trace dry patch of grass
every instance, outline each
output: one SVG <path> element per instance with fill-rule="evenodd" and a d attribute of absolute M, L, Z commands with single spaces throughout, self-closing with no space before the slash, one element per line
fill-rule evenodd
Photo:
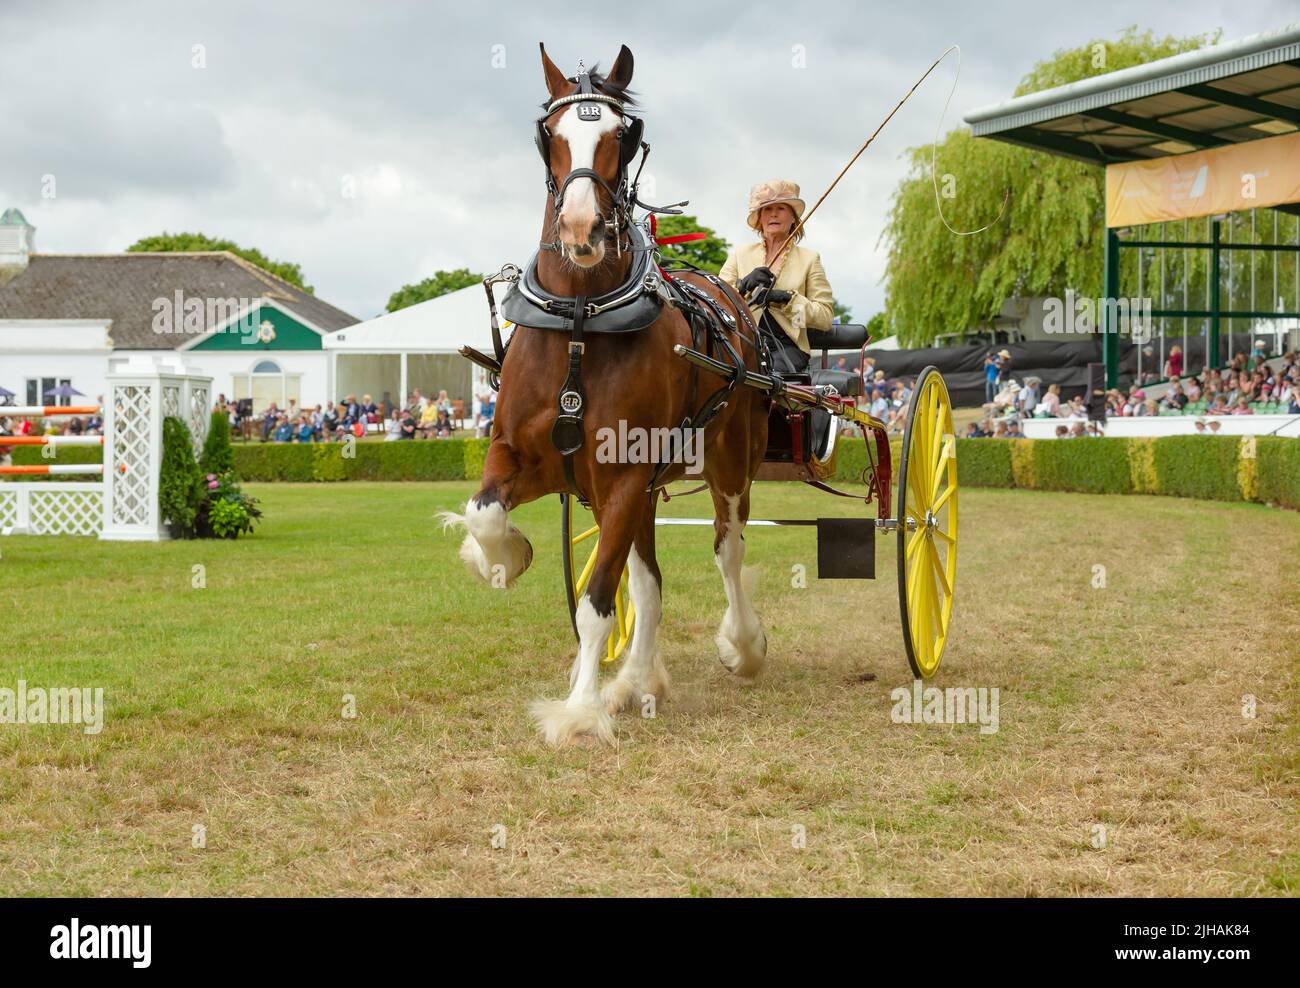
<path fill-rule="evenodd" d="M 109 709 L 104 732 L 91 738 L 73 727 L 0 727 L 0 894 L 700 895 L 1294 895 L 1300 885 L 1297 716 L 1300 629 L 1291 572 L 1300 517 L 1256 506 L 1026 492 L 963 491 L 956 626 L 937 684 L 1000 689 L 1000 729 L 892 723 L 890 690 L 911 683 L 900 641 L 892 538 L 878 540 L 877 581 L 789 583 L 794 564 L 817 572 L 811 529 L 753 529 L 747 541 L 770 643 L 768 672 L 755 686 L 737 685 L 718 664 L 711 639 L 724 603 L 707 529 L 660 529 L 666 615 L 660 641 L 676 690 L 654 720 L 622 715 L 617 747 L 549 751 L 538 742 L 525 712 L 531 698 L 564 695 L 572 645 L 559 574 L 558 506 L 552 501 L 516 513 L 537 550 L 534 568 L 508 596 L 469 584 L 430 515 L 465 499 L 470 485 L 262 485 L 269 522 L 247 543 L 136 546 L 53 539 L 9 539 L 1 546 L 0 599 L 12 614 L 0 684 L 104 686 Z M 853 513 L 853 504 L 788 485 L 757 487 L 756 518 Z M 672 500 L 664 513 L 701 514 L 706 498 Z M 193 565 L 205 565 L 207 589 L 191 589 Z M 345 694 L 356 697 L 357 719 L 341 717 Z M 1254 719 L 1241 714 L 1245 695 L 1256 697 Z M 206 848 L 192 847 L 195 826 L 205 827 Z M 1094 588 L 1095 566 L 1105 566 L 1105 588 Z"/>

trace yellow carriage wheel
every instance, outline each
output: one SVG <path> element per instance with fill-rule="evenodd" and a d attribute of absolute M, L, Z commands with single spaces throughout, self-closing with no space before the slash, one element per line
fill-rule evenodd
<path fill-rule="evenodd" d="M 576 607 L 586 588 L 595 567 L 599 542 L 599 529 L 591 512 L 574 497 L 561 493 L 562 515 L 561 521 L 565 586 L 571 622 L 577 635 Z M 635 613 L 629 593 L 629 574 L 625 565 L 615 598 L 615 625 L 607 645 L 605 661 L 612 662 L 622 655 L 632 638 L 635 619 Z"/>
<path fill-rule="evenodd" d="M 930 678 L 937 672 L 950 631 L 957 560 L 958 484 L 955 437 L 949 396 L 941 374 L 931 365 L 921 372 L 911 398 L 898 478 L 897 514 L 899 595 L 905 645 L 910 666 L 917 677 Z"/>

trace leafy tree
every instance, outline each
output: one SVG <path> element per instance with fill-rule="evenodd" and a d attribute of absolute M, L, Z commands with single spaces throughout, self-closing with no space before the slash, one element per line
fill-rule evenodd
<path fill-rule="evenodd" d="M 885 314 L 883 311 L 877 313 L 870 318 L 866 324 L 869 335 L 871 341 L 875 342 L 885 338 L 891 334 L 885 319 Z"/>
<path fill-rule="evenodd" d="M 930 145 L 909 149 L 909 173 L 897 187 L 882 238 L 888 250 L 885 320 L 905 344 L 922 345 L 939 333 L 961 330 L 990 321 L 1011 295 L 1063 295 L 1068 288 L 1087 298 L 1101 295 L 1104 233 L 1104 170 L 1099 166 L 973 136 L 963 127 L 949 133 L 935 152 Z M 1037 63 L 1017 86 L 1016 97 L 1213 44 L 1219 35 L 1159 38 L 1130 26 L 1114 41 L 1094 40 Z M 942 199 L 943 219 L 936 208 L 934 178 L 954 175 L 956 197 Z M 990 229 L 975 236 L 955 236 L 944 226 L 943 217 L 956 230 L 974 230 L 994 220 L 1006 198 L 1005 214 Z M 1104 66 L 1094 67 L 1100 53 Z"/>
<path fill-rule="evenodd" d="M 466 267 L 450 271 L 436 271 L 432 276 L 414 284 L 405 285 L 390 296 L 386 308 L 388 312 L 394 312 L 406 307 L 432 299 L 482 282 L 485 276 L 469 271 Z"/>
<path fill-rule="evenodd" d="M 214 410 L 211 414 L 209 429 L 203 445 L 199 461 L 199 468 L 203 474 L 221 474 L 234 471 L 235 467 L 234 456 L 230 438 L 230 426 L 228 414 L 220 410 Z"/>
<path fill-rule="evenodd" d="M 163 422 L 162 451 L 158 496 L 160 513 L 176 537 L 195 538 L 195 520 L 204 495 L 204 482 L 194 457 L 190 430 L 177 418 L 168 415 Z"/>
<path fill-rule="evenodd" d="M 701 225 L 694 216 L 682 215 L 658 216 L 656 231 L 659 238 L 699 232 L 705 233 L 707 239 L 660 247 L 663 260 L 683 260 L 713 274 L 717 274 L 726 260 L 731 248 L 728 241 L 716 235 L 713 229 Z"/>
<path fill-rule="evenodd" d="M 127 252 L 192 252 L 227 251 L 240 257 L 306 292 L 314 294 L 314 289 L 305 283 L 300 265 L 288 262 L 271 260 L 257 249 L 242 247 L 230 240 L 212 238 L 200 233 L 182 233 L 172 234 L 164 232 L 158 235 L 142 238 L 127 248 Z"/>
<path fill-rule="evenodd" d="M 834 298 L 832 300 L 833 315 L 839 319 L 840 323 L 845 324 L 852 322 L 851 309 Z"/>

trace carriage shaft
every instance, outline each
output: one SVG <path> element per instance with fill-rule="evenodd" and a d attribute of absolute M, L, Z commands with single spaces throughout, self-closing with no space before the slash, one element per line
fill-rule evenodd
<path fill-rule="evenodd" d="M 854 402 L 839 395 L 828 395 L 811 386 L 785 382 L 778 377 L 745 370 L 741 383 L 764 392 L 773 400 L 804 408 L 821 408 L 860 425 L 884 431 L 886 425 L 857 407 Z M 742 373 L 741 369 L 682 345 L 673 347 L 675 354 L 693 364 L 728 380 L 734 380 Z"/>

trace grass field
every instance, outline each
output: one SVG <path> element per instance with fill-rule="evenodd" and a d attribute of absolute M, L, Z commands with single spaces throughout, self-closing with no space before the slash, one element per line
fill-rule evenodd
<path fill-rule="evenodd" d="M 473 487 L 463 484 L 258 486 L 268 518 L 252 540 L 146 545 L 18 536 L 0 542 L 0 601 L 8 614 L 0 687 L 103 686 L 107 708 L 103 732 L 89 737 L 77 726 L 0 725 L 0 894 L 153 895 L 289 894 L 1294 895 L 1300 887 L 1298 515 L 1253 505 L 985 490 L 963 490 L 955 629 L 936 684 L 1000 689 L 999 729 L 892 723 L 890 690 L 911 682 L 900 639 L 893 539 L 878 539 L 877 581 L 790 583 L 795 564 L 816 575 L 815 535 L 808 528 L 752 530 L 747 541 L 770 643 L 768 672 L 755 686 L 740 686 L 718 664 L 712 639 L 724 602 L 707 529 L 665 528 L 658 538 L 666 585 L 661 645 L 675 688 L 654 719 L 622 714 L 617 746 L 547 750 L 526 716 L 529 700 L 565 695 L 573 645 L 562 593 L 556 499 L 515 512 L 537 551 L 533 568 L 511 592 L 470 584 L 432 513 L 461 504 Z M 793 486 L 759 485 L 753 515 L 788 518 L 851 513 L 854 504 Z M 707 499 L 673 500 L 665 513 L 701 515 Z M 1243 695 L 1256 697 L 1254 718 L 1243 716 Z M 344 718 L 345 695 L 355 696 L 356 718 Z"/>

